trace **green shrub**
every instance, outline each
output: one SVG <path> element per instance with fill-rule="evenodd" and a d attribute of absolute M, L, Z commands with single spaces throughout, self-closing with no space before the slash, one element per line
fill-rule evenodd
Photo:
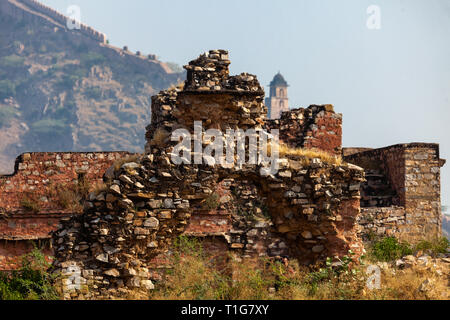
<path fill-rule="evenodd" d="M 81 59 L 81 65 L 89 68 L 95 65 L 98 65 L 103 63 L 107 60 L 106 59 L 103 55 L 93 52 L 89 52 L 89 53 L 82 54 Z"/>
<path fill-rule="evenodd" d="M 11 107 L 0 106 L 0 128 L 7 125 L 11 119 L 15 114 L 15 112 L 13 108 Z"/>
<path fill-rule="evenodd" d="M 59 134 L 64 132 L 67 130 L 68 126 L 63 120 L 51 119 L 46 119 L 35 122 L 31 126 L 31 130 L 36 134 L 51 134 L 49 135 Z"/>
<path fill-rule="evenodd" d="M 87 44 L 83 42 L 78 45 L 76 45 L 75 50 L 78 53 L 84 53 L 88 52 L 89 48 Z"/>
<path fill-rule="evenodd" d="M 431 241 L 423 240 L 416 245 L 414 249 L 416 252 L 419 251 L 423 251 L 429 253 L 433 255 L 436 255 L 440 253 L 446 253 L 448 248 L 450 247 L 450 242 L 447 238 L 443 237 L 440 238 L 433 241 Z"/>
<path fill-rule="evenodd" d="M 197 256 L 199 257 L 203 255 L 203 249 L 201 244 L 197 238 L 193 238 L 185 236 L 186 235 L 182 235 L 178 237 L 177 237 L 174 242 L 173 244 L 173 248 L 176 255 L 180 255 L 187 254 Z"/>
<path fill-rule="evenodd" d="M 56 85 L 57 89 L 62 90 L 72 90 L 75 85 L 77 80 L 79 80 L 79 78 L 75 76 L 71 75 L 64 74 L 61 79 Z"/>
<path fill-rule="evenodd" d="M 7 80 L 0 80 L 0 99 L 3 99 L 11 96 L 15 96 L 16 92 L 16 87 L 13 81 Z"/>
<path fill-rule="evenodd" d="M 212 194 L 208 196 L 205 200 L 203 207 L 203 209 L 210 210 L 214 210 L 218 208 L 220 204 L 220 200 L 219 202 L 220 196 L 216 193 L 212 193 Z"/>
<path fill-rule="evenodd" d="M 400 242 L 394 237 L 387 237 L 382 239 L 375 242 L 372 246 L 370 250 L 371 256 L 373 256 L 376 260 L 381 261 L 390 261 L 401 258 L 403 256 L 408 255 L 413 253 L 413 249 L 412 249 L 411 245 L 405 242 Z"/>
<path fill-rule="evenodd" d="M 42 252 L 35 248 L 32 252 L 22 257 L 21 267 L 17 270 L 10 272 L 12 274 L 0 273 L 0 300 L 56 300 L 60 298 L 52 285 L 55 278 L 55 276 L 48 273 L 49 263 L 45 260 L 45 256 Z"/>
<path fill-rule="evenodd" d="M 1 58 L 0 61 L 0 65 L 4 67 L 14 68 L 23 66 L 24 64 L 25 58 L 15 55 L 9 55 L 11 56 L 6 56 Z"/>
<path fill-rule="evenodd" d="M 89 87 L 85 89 L 85 93 L 87 97 L 91 99 L 98 100 L 101 98 L 102 94 L 102 90 L 98 87 Z"/>

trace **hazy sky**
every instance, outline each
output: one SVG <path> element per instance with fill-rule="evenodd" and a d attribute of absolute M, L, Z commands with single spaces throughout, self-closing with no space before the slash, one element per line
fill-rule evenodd
<path fill-rule="evenodd" d="M 444 0 L 251 0 L 127 0 L 45 0 L 42 1 L 65 14 L 69 5 L 78 5 L 81 10 L 81 18 L 83 22 L 107 34 L 111 44 L 121 47 L 127 45 L 131 50 L 157 54 L 161 60 L 184 64 L 210 49 L 226 49 L 230 51 L 232 73 L 250 72 L 257 75 L 262 84 L 267 85 L 277 71 L 281 71 L 290 85 L 289 92 L 291 107 L 328 103 L 334 104 L 336 111 L 344 114 L 344 146 L 380 147 L 404 142 L 436 142 L 441 144 L 441 158 L 450 158 L 450 0 Z M 367 27 L 369 5 L 378 5 L 381 13 L 381 29 L 372 30 Z M 450 161 L 442 170 L 442 199 L 444 204 L 450 204 Z"/>

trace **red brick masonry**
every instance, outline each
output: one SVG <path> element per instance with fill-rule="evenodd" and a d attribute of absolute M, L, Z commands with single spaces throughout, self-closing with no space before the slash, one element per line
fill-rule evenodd
<path fill-rule="evenodd" d="M 87 179 L 93 188 L 97 183 L 101 183 L 104 172 L 117 160 L 131 154 L 127 152 L 92 152 L 88 153 L 25 153 L 17 158 L 13 175 L 0 176 L 0 270 L 11 269 L 17 261 L 18 257 L 29 251 L 35 244 L 43 246 L 50 254 L 49 241 L 43 241 L 50 238 L 49 232 L 55 230 L 61 218 L 72 214 L 71 210 L 62 208 L 55 199 L 54 187 L 78 183 L 80 178 Z M 36 206 L 36 210 L 30 210 L 28 203 Z"/>

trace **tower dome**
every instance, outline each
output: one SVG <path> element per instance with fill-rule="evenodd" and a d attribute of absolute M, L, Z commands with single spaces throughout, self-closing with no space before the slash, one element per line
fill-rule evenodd
<path fill-rule="evenodd" d="M 279 86 L 288 87 L 288 84 L 284 78 L 279 71 L 274 77 L 270 84 L 271 87 L 275 86 Z"/>

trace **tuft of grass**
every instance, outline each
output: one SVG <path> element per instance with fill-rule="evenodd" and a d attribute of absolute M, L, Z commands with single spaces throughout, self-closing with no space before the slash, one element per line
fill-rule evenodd
<path fill-rule="evenodd" d="M 218 208 L 220 204 L 220 200 L 219 202 L 220 196 L 216 193 L 212 193 L 206 198 L 203 204 L 203 209 L 208 210 L 214 210 Z"/>
<path fill-rule="evenodd" d="M 186 82 L 182 81 L 175 85 L 171 85 L 168 90 L 175 90 L 177 89 L 181 91 L 184 89 L 185 83 Z"/>
<path fill-rule="evenodd" d="M 170 133 L 165 130 L 161 128 L 158 128 L 155 132 L 151 141 L 150 140 L 150 145 L 161 147 L 162 147 L 168 144 L 170 137 Z"/>
<path fill-rule="evenodd" d="M 136 155 L 132 155 L 116 160 L 113 165 L 115 170 L 119 170 L 123 164 L 133 162 L 139 162 L 141 158 L 141 156 L 137 154 Z"/>
<path fill-rule="evenodd" d="M 90 191 L 93 192 L 97 195 L 101 193 L 101 192 L 105 192 L 107 189 L 107 185 L 104 183 L 95 183 Z"/>
<path fill-rule="evenodd" d="M 20 203 L 21 207 L 25 209 L 27 211 L 35 214 L 40 212 L 41 208 L 41 206 L 39 202 L 35 197 L 31 195 L 25 194 L 21 200 Z"/>
<path fill-rule="evenodd" d="M 298 148 L 292 148 L 283 143 L 278 144 L 279 156 L 286 156 L 297 157 L 301 160 L 304 165 L 309 165 L 310 161 L 315 158 L 319 159 L 323 162 L 329 164 L 338 165 L 342 165 L 343 161 L 341 156 L 334 155 L 325 151 L 313 148 L 312 149 Z M 271 149 L 269 144 L 269 151 Z"/>
<path fill-rule="evenodd" d="M 87 180 L 83 178 L 76 183 L 61 185 L 52 186 L 50 189 L 50 195 L 59 206 L 64 209 L 68 209 L 75 213 L 82 213 L 83 209 L 83 202 L 87 197 L 91 188 L 91 184 Z"/>
<path fill-rule="evenodd" d="M 342 165 L 342 158 L 339 156 L 333 155 L 325 151 L 317 149 L 291 148 L 281 143 L 279 150 L 280 156 L 293 156 L 305 158 L 307 161 L 315 158 L 319 158 L 322 162 L 337 165 Z"/>
<path fill-rule="evenodd" d="M 444 237 L 432 240 L 423 240 L 414 245 L 404 241 L 400 242 L 396 237 L 389 237 L 379 238 L 375 237 L 372 241 L 372 243 L 369 249 L 369 258 L 374 261 L 390 262 L 403 257 L 403 256 L 420 253 L 426 253 L 432 256 L 437 256 L 446 253 L 450 245 L 450 241 Z"/>

